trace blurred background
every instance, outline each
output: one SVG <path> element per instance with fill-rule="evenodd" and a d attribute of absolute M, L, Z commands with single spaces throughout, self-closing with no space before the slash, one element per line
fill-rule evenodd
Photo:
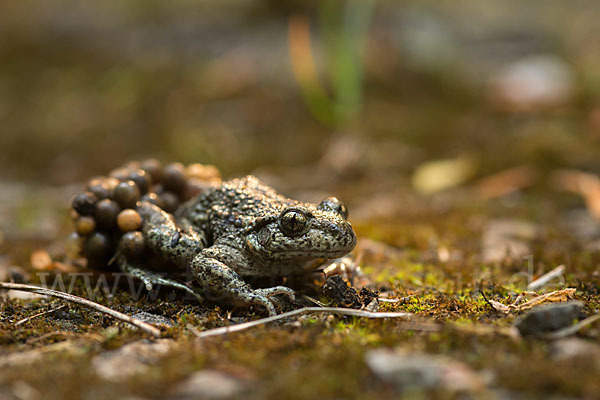
<path fill-rule="evenodd" d="M 568 185 L 569 175 L 555 175 L 559 168 L 600 171 L 600 27 L 596 21 L 600 5 L 595 1 L 491 2 L 468 0 L 458 2 L 347 0 L 307 1 L 188 1 L 127 0 L 116 2 L 61 0 L 46 2 L 24 0 L 0 4 L 0 215 L 4 237 L 18 231 L 44 232 L 44 211 L 54 198 L 60 209 L 86 178 L 103 174 L 128 160 L 154 157 L 164 161 L 199 162 L 217 165 L 226 178 L 254 172 L 285 193 L 313 201 L 326 192 L 340 194 L 349 203 L 353 218 L 373 219 L 379 216 L 415 213 L 424 204 L 438 210 L 448 208 L 443 194 L 454 188 L 468 187 L 468 203 L 500 198 L 507 203 L 536 193 L 542 197 Z M 44 187 L 43 195 L 31 188 Z"/>

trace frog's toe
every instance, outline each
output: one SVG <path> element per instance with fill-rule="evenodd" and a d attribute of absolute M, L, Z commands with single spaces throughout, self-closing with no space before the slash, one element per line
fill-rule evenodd
<path fill-rule="evenodd" d="M 286 295 L 290 300 L 294 301 L 295 299 L 295 292 L 291 289 L 287 287 L 283 286 L 277 286 L 275 287 L 259 289 L 257 289 L 254 291 L 263 296 L 270 297 L 275 295 L 282 294 Z"/>
<path fill-rule="evenodd" d="M 261 305 L 266 308 L 270 316 L 273 316 L 277 314 L 275 307 L 272 301 L 267 297 L 263 295 L 255 293 L 252 297 L 251 296 L 250 302 L 255 304 L 257 305 Z"/>

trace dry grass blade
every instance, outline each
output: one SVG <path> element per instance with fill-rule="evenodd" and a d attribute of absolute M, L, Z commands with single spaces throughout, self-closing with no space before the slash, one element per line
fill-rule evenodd
<path fill-rule="evenodd" d="M 574 325 L 567 327 L 546 335 L 547 338 L 552 339 L 558 339 L 566 337 L 574 334 L 584 327 L 600 319 L 600 314 L 595 314 L 583 320 Z"/>
<path fill-rule="evenodd" d="M 45 311 L 23 319 L 19 321 L 14 324 L 15 327 L 35 318 L 49 314 L 59 310 L 65 307 L 67 305 L 62 305 L 58 307 L 51 310 Z"/>
<path fill-rule="evenodd" d="M 523 311 L 545 303 L 558 302 L 563 302 L 572 299 L 576 291 L 576 288 L 567 288 L 565 289 L 551 292 L 541 295 L 535 292 L 524 292 L 519 295 L 513 304 L 506 305 L 496 301 L 487 298 L 483 292 L 481 293 L 485 300 L 494 310 L 507 314 L 513 311 Z M 522 299 L 527 296 L 534 296 L 534 298 L 524 303 L 519 304 Z"/>
<path fill-rule="evenodd" d="M 307 307 L 261 319 L 235 325 L 217 328 L 205 331 L 199 332 L 195 328 L 189 330 L 200 338 L 222 335 L 234 332 L 238 332 L 246 329 L 276 321 L 290 317 L 299 315 L 319 313 L 345 315 L 369 318 L 409 318 L 415 315 L 411 313 L 395 312 L 372 312 L 347 308 L 325 307 Z"/>
<path fill-rule="evenodd" d="M 565 289 L 556 291 L 544 294 L 537 297 L 515 307 L 520 311 L 532 308 L 538 305 L 551 302 L 561 302 L 566 301 L 573 298 L 576 291 L 576 288 L 567 288 Z"/>
<path fill-rule="evenodd" d="M 511 311 L 511 307 L 503 304 L 494 300 L 490 299 L 486 301 L 490 304 L 494 310 L 505 313 L 509 313 Z"/>
<path fill-rule="evenodd" d="M 91 308 L 95 310 L 111 316 L 114 318 L 130 324 L 156 337 L 161 337 L 161 330 L 149 324 L 131 317 L 102 305 L 80 297 L 67 293 L 54 290 L 31 285 L 4 282 L 0 282 L 0 289 L 14 290 L 28 292 L 54 297 Z"/>
<path fill-rule="evenodd" d="M 551 281 L 552 279 L 557 278 L 562 276 L 566 269 L 565 265 L 560 265 L 547 273 L 541 276 L 537 279 L 529 283 L 527 289 L 531 291 L 537 290 L 543 287 Z"/>

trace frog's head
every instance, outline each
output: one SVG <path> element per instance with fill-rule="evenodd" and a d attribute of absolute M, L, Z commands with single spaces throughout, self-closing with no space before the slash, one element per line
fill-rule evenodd
<path fill-rule="evenodd" d="M 340 257 L 350 252 L 356 246 L 356 236 L 347 218 L 348 214 L 345 205 L 333 196 L 324 200 L 317 206 L 306 204 L 295 205 L 285 208 L 277 214 L 259 220 L 250 228 L 246 237 L 247 244 L 251 252 L 262 261 L 271 264 L 299 264 L 320 258 L 327 259 L 332 259 Z"/>

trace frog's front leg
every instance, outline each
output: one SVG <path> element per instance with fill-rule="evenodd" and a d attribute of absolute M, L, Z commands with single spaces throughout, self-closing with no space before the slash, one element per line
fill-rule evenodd
<path fill-rule="evenodd" d="M 142 217 L 142 231 L 147 245 L 154 250 L 168 258 L 180 267 L 187 267 L 196 255 L 203 249 L 207 247 L 207 239 L 205 233 L 193 229 L 187 221 L 180 221 L 182 228 L 176 224 L 173 216 L 169 214 L 153 204 L 146 202 L 142 202 L 136 209 Z"/>
<path fill-rule="evenodd" d="M 228 264 L 234 264 L 236 260 L 241 260 L 239 252 L 230 246 L 218 244 L 204 250 L 194 258 L 191 264 L 192 272 L 203 287 L 205 293 L 209 293 L 213 296 L 212 300 L 218 300 L 219 296 L 234 304 L 245 306 L 253 304 L 263 305 L 271 315 L 275 315 L 276 311 L 271 296 L 279 294 L 285 294 L 294 300 L 294 293 L 292 289 L 282 286 L 259 289 L 252 289 Z"/>

